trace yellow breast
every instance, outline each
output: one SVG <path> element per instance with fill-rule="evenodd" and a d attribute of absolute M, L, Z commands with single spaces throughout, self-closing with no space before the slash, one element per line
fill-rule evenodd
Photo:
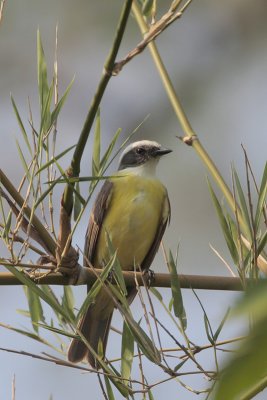
<path fill-rule="evenodd" d="M 112 197 L 99 234 L 94 260 L 95 267 L 103 267 L 109 259 L 109 254 L 106 242 L 106 231 L 112 242 L 114 250 L 117 250 L 117 255 L 123 270 L 132 269 L 134 265 L 140 265 L 147 254 L 154 240 L 160 222 L 163 218 L 162 212 L 166 213 L 167 219 L 169 211 L 164 210 L 164 205 L 166 198 L 166 190 L 159 180 L 143 177 L 136 175 L 127 175 L 122 177 L 113 179 L 113 188 Z"/>

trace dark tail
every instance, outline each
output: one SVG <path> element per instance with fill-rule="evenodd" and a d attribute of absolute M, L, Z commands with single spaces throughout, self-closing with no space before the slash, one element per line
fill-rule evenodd
<path fill-rule="evenodd" d="M 91 304 L 83 317 L 78 324 L 78 328 L 96 353 L 98 352 L 98 345 L 100 339 L 103 347 L 103 353 L 105 353 L 112 315 L 114 310 L 114 304 L 104 289 L 101 289 L 93 304 Z M 73 339 L 68 350 L 68 359 L 70 362 L 77 363 L 86 358 L 90 365 L 94 368 L 100 368 L 94 356 L 82 341 L 77 339 Z"/>

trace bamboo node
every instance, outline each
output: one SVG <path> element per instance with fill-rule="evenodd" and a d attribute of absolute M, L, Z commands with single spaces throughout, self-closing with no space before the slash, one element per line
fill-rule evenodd
<path fill-rule="evenodd" d="M 194 141 L 198 140 L 197 134 L 196 136 L 195 134 L 190 136 L 185 136 L 180 139 L 184 142 L 182 143 L 184 143 L 189 146 L 192 146 Z"/>

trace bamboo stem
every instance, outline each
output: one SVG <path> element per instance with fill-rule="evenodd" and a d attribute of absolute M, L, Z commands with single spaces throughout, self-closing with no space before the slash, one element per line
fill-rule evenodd
<path fill-rule="evenodd" d="M 170 102 L 179 121 L 184 134 L 183 139 L 184 143 L 192 145 L 192 146 L 204 163 L 217 184 L 220 188 L 228 203 L 233 212 L 235 212 L 236 207 L 234 198 L 228 186 L 221 175 L 215 164 L 202 145 L 199 140 L 191 125 L 179 100 L 173 85 L 159 53 L 156 45 L 152 40 L 148 45 L 151 55 L 156 66 Z M 148 27 L 136 1 L 134 0 L 132 8 L 135 17 L 139 27 L 143 35 L 148 31 Z M 247 229 L 245 222 L 241 214 L 240 210 L 238 210 L 239 221 L 243 232 L 246 233 Z"/>
<path fill-rule="evenodd" d="M 126 0 L 124 4 L 111 50 L 106 60 L 101 78 L 98 87 L 94 96 L 77 144 L 73 156 L 70 167 L 66 174 L 70 177 L 78 177 L 80 172 L 80 165 L 82 156 L 98 109 L 109 80 L 112 76 L 112 72 L 117 54 L 120 46 L 132 5 L 132 0 Z M 70 215 L 73 207 L 73 188 L 74 184 L 67 184 L 63 197 L 63 206 L 69 216 Z"/>
<path fill-rule="evenodd" d="M 239 291 L 243 290 L 241 283 L 239 278 L 232 277 L 214 276 L 188 275 L 184 275 L 180 274 L 179 277 L 181 288 L 186 289 L 195 288 L 193 289 L 216 290 Z M 34 281 L 38 284 L 61 285 L 69 285 L 69 279 L 63 276 L 59 273 L 51 273 L 45 276 L 44 272 L 35 272 L 35 276 Z M 156 287 L 169 288 L 171 285 L 170 275 L 166 273 L 155 273 L 150 284 L 151 287 Z M 139 286 L 144 286 L 144 275 L 139 272 L 124 271 L 123 274 L 125 280 L 126 286 L 136 285 L 136 279 Z M 11 272 L 0 272 L 0 286 L 9 285 L 21 285 L 21 283 Z M 83 282 L 78 283 L 78 285 L 82 285 L 87 284 L 92 285 L 97 279 L 95 272 L 100 274 L 102 270 L 96 270 L 92 271 L 88 268 L 86 277 Z"/>

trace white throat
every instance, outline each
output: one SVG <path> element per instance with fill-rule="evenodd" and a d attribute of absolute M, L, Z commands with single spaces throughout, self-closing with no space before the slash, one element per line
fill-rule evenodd
<path fill-rule="evenodd" d="M 129 167 L 122 170 L 122 172 L 127 174 L 128 173 L 149 178 L 155 178 L 156 172 L 156 167 L 158 163 L 159 159 L 158 158 L 154 158 L 147 161 L 147 162 L 141 165 L 133 167 Z"/>

